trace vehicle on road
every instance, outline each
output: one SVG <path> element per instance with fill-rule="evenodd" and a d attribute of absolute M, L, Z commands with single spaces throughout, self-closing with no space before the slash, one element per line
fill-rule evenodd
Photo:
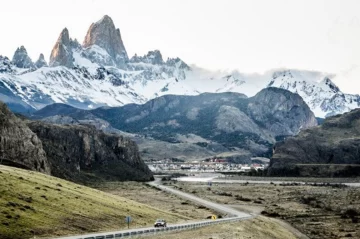
<path fill-rule="evenodd" d="M 166 227 L 167 225 L 167 224 L 166 220 L 162 219 L 157 219 L 155 223 L 154 222 L 154 227 Z"/>

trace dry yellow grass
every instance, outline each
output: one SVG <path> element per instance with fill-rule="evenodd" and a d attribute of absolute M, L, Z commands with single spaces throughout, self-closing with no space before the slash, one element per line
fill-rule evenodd
<path fill-rule="evenodd" d="M 129 214 L 133 219 L 132 227 L 138 227 L 151 226 L 156 218 L 167 218 L 168 221 L 173 222 L 188 220 L 189 218 L 179 214 L 163 211 L 125 198 L 100 191 L 40 173 L 0 165 L 0 238 L 5 239 L 30 238 L 34 236 L 55 236 L 103 231 L 118 230 L 126 228 L 125 217 Z"/>

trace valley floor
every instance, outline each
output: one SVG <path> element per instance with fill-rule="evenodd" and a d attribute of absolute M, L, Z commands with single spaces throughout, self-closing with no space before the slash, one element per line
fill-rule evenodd
<path fill-rule="evenodd" d="M 230 239 L 235 238 L 240 239 L 250 238 L 267 239 L 274 238 L 281 239 L 287 239 L 298 238 L 304 239 L 308 238 L 290 225 L 278 219 L 261 216 L 260 214 L 263 208 L 258 206 L 232 206 L 240 211 L 245 211 L 254 215 L 260 215 L 250 220 L 246 220 L 235 223 L 215 225 L 189 231 L 183 231 L 171 233 L 152 235 L 149 237 L 157 239 L 178 239 L 197 238 L 195 239 L 223 238 Z M 97 185 L 101 190 L 124 197 L 159 208 L 159 207 L 169 211 L 179 213 L 193 218 L 204 219 L 212 215 L 224 216 L 204 207 L 185 200 L 166 192 L 160 191 L 148 185 L 148 189 L 144 190 L 142 183 L 130 182 L 110 182 Z M 150 188 L 156 191 L 147 190 Z M 164 184 L 170 184 L 166 182 Z"/>
<path fill-rule="evenodd" d="M 273 184 L 258 184 L 246 183 L 228 184 L 214 183 L 210 188 L 206 182 L 202 183 L 190 182 L 173 182 L 168 184 L 186 192 L 190 192 L 200 197 L 216 202 L 226 204 L 235 208 L 252 213 L 259 213 L 265 216 L 282 220 L 287 222 L 292 226 L 310 238 L 318 239 L 343 238 L 349 237 L 356 238 L 360 238 L 360 188 L 356 187 L 322 186 L 300 185 L 289 183 L 279 185 Z"/>
<path fill-rule="evenodd" d="M 132 182 L 109 182 L 93 185 L 97 190 L 39 173 L 0 165 L 0 239 L 7 239 L 53 237 L 62 235 L 83 234 L 94 232 L 119 230 L 127 228 L 123 218 L 128 215 L 133 218 L 130 228 L 151 226 L 156 218 L 164 218 L 171 224 L 205 219 L 212 215 L 224 216 L 205 207 L 161 191 L 154 187 L 144 183 Z M 199 197 L 230 206 L 257 216 L 253 219 L 229 224 L 221 224 L 189 231 L 155 235 L 149 236 L 156 239 L 175 238 L 181 239 L 190 238 L 208 239 L 225 238 L 256 238 L 261 239 L 280 238 L 308 238 L 301 233 L 305 234 L 310 238 L 343 238 L 347 237 L 360 238 L 360 223 L 358 223 L 360 208 L 360 188 L 300 185 L 288 184 L 281 185 L 267 184 L 251 184 L 247 183 L 229 184 L 213 183 L 210 189 L 207 183 L 185 182 L 176 182 L 166 181 L 166 185 L 194 194 Z"/>

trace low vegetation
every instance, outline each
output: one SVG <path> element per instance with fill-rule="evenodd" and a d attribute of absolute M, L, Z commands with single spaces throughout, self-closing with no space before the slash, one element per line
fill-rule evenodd
<path fill-rule="evenodd" d="M 188 217 L 172 212 L 162 211 L 120 196 L 114 195 L 46 175 L 41 173 L 4 166 L 0 166 L 0 239 L 23 239 L 36 237 L 68 235 L 102 231 L 119 230 L 126 228 L 125 217 L 130 216 L 133 218 L 132 227 L 138 227 L 151 226 L 157 218 L 165 218 L 170 222 L 177 222 L 189 219 Z"/>
<path fill-rule="evenodd" d="M 304 184 L 288 182 L 279 185 L 272 183 L 255 184 L 251 183 L 227 184 L 214 183 L 211 188 L 205 183 L 200 183 L 178 182 L 175 187 L 187 192 L 192 192 L 196 189 L 196 195 L 202 198 L 212 201 L 228 205 L 237 209 L 251 213 L 260 214 L 269 218 L 280 219 L 287 222 L 310 238 L 315 239 L 321 239 L 325 238 L 330 239 L 350 237 L 355 238 L 360 238 L 360 190 L 356 187 L 347 187 L 341 184 L 317 183 L 308 183 Z M 273 237 L 276 238 L 286 238 L 284 237 Z"/>
<path fill-rule="evenodd" d="M 144 183 L 127 181 L 129 182 L 101 182 L 95 185 L 91 186 L 99 189 L 99 190 L 133 200 L 140 203 L 148 205 L 155 208 L 160 208 L 165 211 L 180 214 L 192 220 L 203 220 L 208 218 L 209 216 L 214 215 L 223 216 L 216 213 L 219 213 L 213 210 L 197 204 L 191 201 L 186 200 L 175 195 L 161 190 L 154 186 Z M 169 186 L 173 185 L 173 182 L 166 181 L 165 183 Z M 167 219 L 169 225 L 174 223 L 176 221 L 169 221 L 167 217 L 163 219 Z"/>

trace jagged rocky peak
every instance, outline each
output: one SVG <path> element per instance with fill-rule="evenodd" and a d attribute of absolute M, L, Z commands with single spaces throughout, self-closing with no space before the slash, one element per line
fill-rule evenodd
<path fill-rule="evenodd" d="M 46 63 L 45 58 L 43 54 L 41 53 L 39 56 L 38 60 L 35 62 L 35 66 L 38 68 L 39 68 L 43 67 L 48 66 L 47 61 Z"/>
<path fill-rule="evenodd" d="M 138 56 L 136 53 L 130 60 L 130 63 L 146 63 L 156 65 L 165 65 L 178 68 L 180 69 L 189 70 L 191 69 L 186 63 L 179 58 L 178 57 L 174 58 L 168 58 L 165 63 L 159 50 L 155 50 L 153 51 L 149 51 L 146 55 L 142 56 Z"/>
<path fill-rule="evenodd" d="M 285 78 L 286 77 L 290 79 L 294 78 L 293 74 L 292 74 L 291 70 L 278 70 L 280 71 L 275 71 L 272 76 L 273 80 L 274 79 L 281 77 Z"/>
<path fill-rule="evenodd" d="M 69 36 L 69 32 L 67 28 L 64 28 L 61 33 L 55 45 L 52 50 L 50 57 L 50 66 L 54 67 L 55 66 L 60 66 L 72 67 L 74 66 L 73 62 L 74 60 L 73 59 L 71 47 L 71 42 L 72 42 Z"/>
<path fill-rule="evenodd" d="M 137 54 L 134 55 L 130 60 L 131 63 L 138 63 L 140 62 L 147 63 L 155 65 L 160 65 L 164 64 L 164 62 L 160 51 L 159 50 L 155 50 L 153 51 L 149 51 L 146 55 L 142 56 L 137 56 Z"/>
<path fill-rule="evenodd" d="M 12 73 L 14 72 L 13 68 L 13 64 L 8 57 L 0 55 L 0 73 Z"/>
<path fill-rule="evenodd" d="M 164 62 L 160 51 L 158 50 L 154 50 L 156 51 L 149 51 L 147 55 L 146 56 L 146 57 L 149 61 L 149 63 L 154 64 L 163 64 Z"/>
<path fill-rule="evenodd" d="M 128 56 L 124 45 L 121 37 L 120 30 L 115 28 L 113 21 L 109 16 L 106 15 L 96 23 L 92 23 L 87 33 L 83 43 L 83 47 L 87 48 L 96 45 L 104 49 L 110 55 L 117 66 L 123 66 L 128 60 Z"/>
<path fill-rule="evenodd" d="M 170 66 L 174 66 L 178 68 L 183 69 L 190 70 L 191 68 L 183 61 L 179 58 L 178 57 L 176 58 L 168 58 L 166 62 L 166 64 Z"/>
<path fill-rule="evenodd" d="M 322 83 L 323 83 L 329 87 L 334 93 L 340 92 L 340 90 L 336 84 L 331 81 L 328 77 L 325 77 L 325 78 Z"/>
<path fill-rule="evenodd" d="M 14 54 L 12 61 L 16 67 L 17 66 L 19 68 L 33 68 L 34 66 L 34 64 L 31 59 L 28 55 L 28 54 L 24 46 L 18 47 Z"/>
<path fill-rule="evenodd" d="M 82 48 L 81 45 L 76 38 L 73 40 L 70 38 L 70 44 L 71 48 L 76 49 L 81 49 Z"/>

